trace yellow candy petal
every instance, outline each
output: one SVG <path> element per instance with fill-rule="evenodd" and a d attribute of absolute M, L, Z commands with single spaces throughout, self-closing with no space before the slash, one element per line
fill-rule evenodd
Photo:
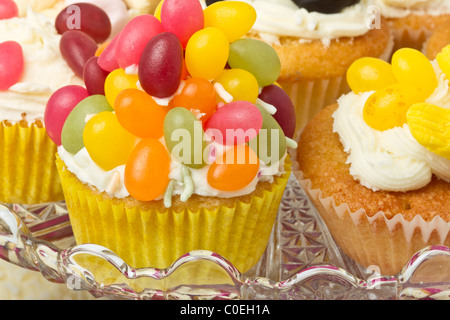
<path fill-rule="evenodd" d="M 427 149 L 440 156 L 450 159 L 450 109 L 447 109 L 427 103 L 419 103 L 412 106 L 408 111 L 406 116 L 408 125 L 412 134 L 417 141 Z"/>

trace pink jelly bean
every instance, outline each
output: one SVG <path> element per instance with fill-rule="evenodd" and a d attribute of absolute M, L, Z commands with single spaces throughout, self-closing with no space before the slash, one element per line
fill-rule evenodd
<path fill-rule="evenodd" d="M 18 8 L 15 2 L 11 0 L 0 0 L 0 20 L 4 19 L 8 19 L 19 16 Z"/>
<path fill-rule="evenodd" d="M 20 44 L 14 41 L 7 41 L 0 44 L 0 90 L 6 90 L 13 85 L 19 81 L 23 73 L 24 67 L 24 59 L 23 52 L 22 48 Z"/>
<path fill-rule="evenodd" d="M 214 140 L 219 143 L 229 145 L 236 145 L 246 143 L 256 137 L 261 129 L 262 128 L 263 120 L 261 113 L 255 105 L 246 101 L 235 101 L 225 105 L 217 110 L 208 120 L 205 125 L 205 132 L 214 138 Z"/>
<path fill-rule="evenodd" d="M 186 0 L 182 1 L 176 0 L 164 0 L 161 10 L 161 22 L 165 31 L 174 33 L 179 38 L 183 48 L 185 48 L 190 37 L 197 31 L 204 27 L 204 16 L 202 6 L 198 0 Z"/>
<path fill-rule="evenodd" d="M 143 51 L 149 40 L 159 33 L 163 32 L 162 26 L 159 20 L 152 15 L 145 14 L 133 18 L 124 28 L 120 33 L 120 35 L 117 41 L 115 52 L 115 56 L 120 68 L 124 69 L 133 65 L 138 65 Z"/>
<path fill-rule="evenodd" d="M 46 129 L 48 135 L 57 146 L 61 145 L 61 132 L 68 116 L 77 104 L 89 96 L 87 90 L 81 86 L 75 85 L 69 85 L 59 89 L 53 93 L 49 100 L 48 100 L 44 116 L 44 122 Z"/>
<path fill-rule="evenodd" d="M 98 65 L 104 70 L 108 72 L 111 72 L 115 70 L 120 68 L 116 58 L 115 53 L 117 43 L 120 33 L 116 35 L 106 47 L 100 55 L 98 61 Z"/>
<path fill-rule="evenodd" d="M 101 68 L 98 63 L 98 57 L 94 56 L 94 57 L 90 58 L 85 65 L 83 75 L 85 85 L 87 90 L 90 95 L 98 94 L 105 95 L 104 86 L 105 81 L 109 73 Z"/>
<path fill-rule="evenodd" d="M 94 40 L 90 36 L 85 33 L 81 31 L 75 30 L 69 30 L 64 33 L 61 38 L 60 43 L 60 50 L 62 55 L 66 61 L 69 66 L 78 77 L 83 78 L 83 73 L 84 67 L 86 63 L 90 58 L 94 56 L 96 51 L 98 47 Z"/>

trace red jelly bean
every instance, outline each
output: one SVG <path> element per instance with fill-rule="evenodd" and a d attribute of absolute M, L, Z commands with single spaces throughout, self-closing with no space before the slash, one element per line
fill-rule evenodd
<path fill-rule="evenodd" d="M 295 131 L 296 123 L 296 119 L 295 110 L 293 104 L 291 100 L 287 94 L 283 89 L 276 85 L 270 85 L 263 88 L 259 97 L 263 101 L 274 106 L 277 110 L 273 116 L 280 126 L 286 137 L 293 138 Z"/>
<path fill-rule="evenodd" d="M 262 128 L 263 120 L 261 113 L 255 105 L 247 101 L 235 101 L 220 108 L 210 117 L 205 126 L 205 131 L 211 135 L 218 143 L 229 145 L 236 145 L 246 143 L 256 137 L 261 129 Z"/>
<path fill-rule="evenodd" d="M 124 69 L 133 65 L 138 65 L 143 51 L 149 40 L 159 33 L 163 32 L 162 26 L 159 20 L 152 15 L 139 15 L 131 20 L 122 30 L 118 39 L 115 51 L 115 56 L 120 68 Z"/>
<path fill-rule="evenodd" d="M 60 35 L 69 30 L 79 30 L 84 32 L 87 34 L 98 43 L 101 43 L 107 40 L 111 33 L 111 22 L 106 12 L 97 6 L 89 3 L 77 3 L 67 7 L 60 12 L 56 18 L 55 27 Z"/>
<path fill-rule="evenodd" d="M 23 73 L 24 67 L 24 59 L 23 52 L 22 48 L 20 44 L 14 41 L 7 41 L 0 44 L 0 90 L 6 90 L 13 85 L 19 81 Z"/>
<path fill-rule="evenodd" d="M 100 67 L 104 70 L 108 72 L 111 72 L 115 70 L 120 68 L 115 55 L 115 51 L 117 43 L 120 34 L 121 33 L 117 34 L 101 52 L 99 56 L 98 63 Z"/>
<path fill-rule="evenodd" d="M 49 100 L 48 100 L 44 116 L 44 122 L 47 134 L 56 145 L 61 145 L 61 132 L 68 116 L 77 104 L 89 96 L 89 95 L 86 89 L 80 86 L 74 85 L 69 85 L 59 89 L 53 93 Z"/>
<path fill-rule="evenodd" d="M 94 56 L 89 59 L 85 65 L 83 73 L 84 82 L 87 90 L 90 95 L 100 94 L 101 95 L 105 95 L 105 91 L 104 87 L 105 81 L 109 73 L 101 68 L 98 63 L 98 57 Z"/>
<path fill-rule="evenodd" d="M 4 19 L 8 19 L 19 16 L 18 8 L 15 2 L 11 0 L 0 0 L 0 20 Z"/>
<path fill-rule="evenodd" d="M 197 31 L 204 27 L 204 16 L 202 6 L 198 0 L 185 0 L 181 1 L 177 0 L 164 0 L 161 9 L 161 22 L 165 31 L 174 33 L 179 38 L 183 48 L 185 48 L 190 37 Z"/>
<path fill-rule="evenodd" d="M 95 56 L 95 53 L 98 47 L 94 40 L 84 32 L 75 30 L 69 30 L 64 33 L 61 38 L 60 43 L 60 50 L 62 55 L 71 69 L 72 69 L 75 74 L 81 78 L 83 78 L 83 73 L 84 67 L 86 63 L 91 57 Z"/>
<path fill-rule="evenodd" d="M 139 80 L 142 87 L 146 92 L 152 96 L 163 98 L 173 95 L 177 90 L 181 80 L 183 68 L 183 50 L 177 37 L 173 33 L 165 32 L 155 36 L 149 41 L 142 54 L 139 66 Z"/>

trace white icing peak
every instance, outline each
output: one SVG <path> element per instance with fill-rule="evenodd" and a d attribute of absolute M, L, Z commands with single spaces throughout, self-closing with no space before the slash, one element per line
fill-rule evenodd
<path fill-rule="evenodd" d="M 371 14 L 370 9 L 365 1 L 344 9 L 342 12 L 333 14 L 326 14 L 315 12 L 309 12 L 304 9 L 300 9 L 290 0 L 241 0 L 248 3 L 254 7 L 257 13 L 257 19 L 253 27 L 253 31 L 258 32 L 264 40 L 273 43 L 277 42 L 279 36 L 290 36 L 313 40 L 320 39 L 326 42 L 332 39 L 343 37 L 353 37 L 365 34 L 371 28 Z"/>
<path fill-rule="evenodd" d="M 392 191 L 406 191 L 418 189 L 428 184 L 433 174 L 445 181 L 450 182 L 450 160 L 437 155 L 419 144 L 412 135 L 407 124 L 384 131 L 379 131 L 370 127 L 363 119 L 363 111 L 366 101 L 375 92 L 371 91 L 360 94 L 350 93 L 342 96 L 338 101 L 339 107 L 333 115 L 334 119 L 334 132 L 338 133 L 348 157 L 347 161 L 350 165 L 350 174 L 364 186 L 375 191 L 379 190 Z M 426 101 L 437 105 L 441 107 L 450 109 L 450 93 L 448 81 L 439 69 L 436 62 L 432 62 L 439 80 L 439 84 L 436 90 Z"/>
<path fill-rule="evenodd" d="M 369 0 L 371 4 L 377 6 L 380 10 L 381 14 L 385 17 L 390 18 L 398 18 L 405 17 L 411 14 L 420 15 L 425 14 L 436 15 L 440 15 L 450 13 L 450 1 L 446 0 Z"/>

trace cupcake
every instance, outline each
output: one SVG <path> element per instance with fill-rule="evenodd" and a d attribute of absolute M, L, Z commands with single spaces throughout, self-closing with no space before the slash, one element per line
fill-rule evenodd
<path fill-rule="evenodd" d="M 389 29 L 383 21 L 374 15 L 365 1 L 304 1 L 244 0 L 255 8 L 258 16 L 256 22 L 248 36 L 263 40 L 274 47 L 280 58 L 282 68 L 278 82 L 290 96 L 295 105 L 297 118 L 297 129 L 301 130 L 309 119 L 323 107 L 335 102 L 340 95 L 349 91 L 345 78 L 346 71 L 353 61 L 361 57 L 367 56 L 388 58 L 391 53 L 393 43 Z"/>
<path fill-rule="evenodd" d="M 244 15 L 228 19 L 217 10 L 204 10 L 198 0 L 185 1 L 182 5 L 174 0 L 165 0 L 161 10 L 161 21 L 151 15 L 140 15 L 130 21 L 99 57 L 100 64 L 110 72 L 104 83 L 105 95 L 92 95 L 80 102 L 62 122 L 61 145 L 58 149 L 57 164 L 74 233 L 77 243 L 93 243 L 107 247 L 134 267 L 166 268 L 182 255 L 194 250 L 208 250 L 224 256 L 243 273 L 255 265 L 265 250 L 290 172 L 290 162 L 286 149 L 296 145 L 284 132 L 292 131 L 293 107 L 286 93 L 275 84 L 279 71 L 279 60 L 273 48 L 259 40 L 240 39 L 250 28 L 254 11 L 249 5 Z M 220 8 L 233 9 L 234 3 L 221 2 Z M 133 49 L 128 48 L 129 38 L 136 36 Z M 253 59 L 255 51 L 265 58 Z"/>
<path fill-rule="evenodd" d="M 434 31 L 440 26 L 449 28 L 450 24 L 450 2 L 443 0 L 370 0 L 373 5 L 377 7 L 381 15 L 386 18 L 391 28 L 395 38 L 395 51 L 399 48 L 406 47 L 414 48 L 420 50 L 431 34 Z"/>
<path fill-rule="evenodd" d="M 60 52 L 59 45 L 60 37 L 57 33 L 53 24 L 44 16 L 34 12 L 30 9 L 25 17 L 16 17 L 0 20 L 1 63 L 2 67 L 0 98 L 1 126 L 0 137 L 0 145 L 2 157 L 0 164 L 0 201 L 7 203 L 24 203 L 28 204 L 49 202 L 63 200 L 63 195 L 54 161 L 56 146 L 48 137 L 44 125 L 44 116 L 46 104 L 52 93 L 59 88 L 70 84 L 75 85 L 82 84 L 82 80 L 78 78 L 67 65 Z"/>
<path fill-rule="evenodd" d="M 350 67 L 348 75 L 353 91 L 340 97 L 337 104 L 327 107 L 308 123 L 300 138 L 298 160 L 300 181 L 335 240 L 345 253 L 363 266 L 375 268 L 385 275 L 396 275 L 417 251 L 429 245 L 441 245 L 450 246 L 450 158 L 448 134 L 450 104 L 448 83 L 450 55 L 448 50 L 442 52 L 437 61 L 430 62 L 421 52 L 414 49 L 405 48 L 397 51 L 393 56 L 392 63 L 370 59 L 365 59 Z M 374 74 L 369 70 L 376 71 L 377 76 L 370 78 L 364 75 Z"/>
<path fill-rule="evenodd" d="M 447 46 L 450 42 L 450 30 L 446 27 L 439 27 L 433 32 L 424 45 L 423 52 L 430 60 L 434 60 L 441 50 Z"/>

